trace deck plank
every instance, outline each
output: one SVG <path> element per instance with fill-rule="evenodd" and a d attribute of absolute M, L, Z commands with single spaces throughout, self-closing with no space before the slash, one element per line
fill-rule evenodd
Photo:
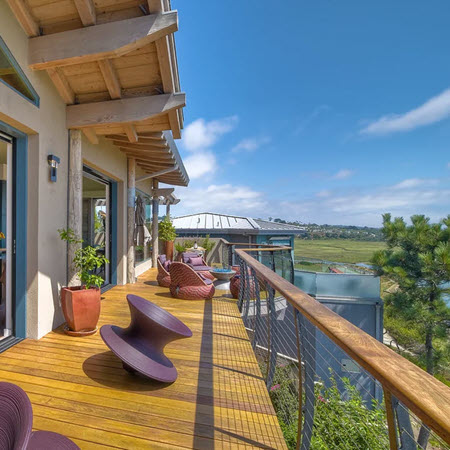
<path fill-rule="evenodd" d="M 212 449 L 287 448 L 255 357 L 234 300 L 227 297 L 216 296 L 212 301 L 187 301 L 172 299 L 167 290 L 156 285 L 156 271 L 150 270 L 140 277 L 137 284 L 116 287 L 103 294 L 102 311 L 99 325 L 111 323 L 121 326 L 128 326 L 129 314 L 125 296 L 129 293 L 143 296 L 171 312 L 187 324 L 193 332 L 193 338 L 173 342 L 166 347 L 166 353 L 178 369 L 179 379 L 171 385 L 163 385 L 130 375 L 121 369 L 121 363 L 104 344 L 99 334 L 84 338 L 67 337 L 59 327 L 38 341 L 25 340 L 0 355 L 0 380 L 16 383 L 27 392 L 33 405 L 35 429 L 59 432 L 71 437 L 82 449 L 101 448 L 145 449 L 187 448 Z"/>

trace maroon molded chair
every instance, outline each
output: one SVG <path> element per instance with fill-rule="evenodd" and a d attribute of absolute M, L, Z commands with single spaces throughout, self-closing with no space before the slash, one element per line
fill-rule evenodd
<path fill-rule="evenodd" d="M 53 432 L 41 431 L 32 432 L 33 413 L 31 403 L 26 393 L 18 386 L 11 383 L 4 382 L 0 382 L 0 449 L 5 450 L 46 450 L 50 449 L 61 450 L 79 450 L 79 447 L 69 439 L 62 435 Z"/>
<path fill-rule="evenodd" d="M 179 262 L 173 262 L 170 267 L 170 273 L 171 279 L 170 290 L 172 297 L 187 300 L 209 300 L 214 296 L 215 288 L 211 279 L 204 277 L 202 273 L 196 271 L 189 265 Z"/>
<path fill-rule="evenodd" d="M 200 257 L 197 253 L 193 252 L 185 252 L 181 254 L 181 259 L 183 263 L 187 264 L 194 269 L 195 272 L 201 273 L 202 276 L 211 280 L 214 281 L 215 277 L 209 272 L 214 268 L 207 265 L 203 257 Z M 201 264 L 194 265 L 190 262 L 191 258 L 201 259 Z"/>
<path fill-rule="evenodd" d="M 230 292 L 233 298 L 238 299 L 239 295 L 241 279 L 240 266 L 232 266 L 232 270 L 236 272 L 236 274 L 230 281 Z M 248 270 L 248 276 L 250 287 L 249 291 L 250 295 L 250 299 L 255 299 L 256 295 L 256 289 L 255 280 L 251 272 L 250 267 Z M 263 287 L 260 282 L 261 291 Z"/>
<path fill-rule="evenodd" d="M 100 331 L 101 337 L 113 353 L 122 360 L 124 369 L 131 373 L 137 372 L 147 377 L 163 382 L 171 383 L 177 379 L 177 371 L 172 362 L 164 355 L 164 348 L 168 343 L 179 339 L 191 337 L 193 333 L 183 322 L 162 308 L 151 302 L 138 296 L 129 294 L 127 298 L 131 316 L 131 322 L 128 328 L 122 328 L 112 325 L 104 325 Z"/>
<path fill-rule="evenodd" d="M 158 268 L 157 280 L 158 284 L 163 287 L 169 287 L 170 285 L 170 274 L 166 268 L 164 267 L 166 262 L 167 262 L 166 257 L 165 255 L 160 255 L 157 260 L 157 270 Z M 169 260 L 169 266 L 171 262 Z"/>

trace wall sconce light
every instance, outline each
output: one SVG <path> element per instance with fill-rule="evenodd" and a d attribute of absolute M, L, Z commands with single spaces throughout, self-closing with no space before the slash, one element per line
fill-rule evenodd
<path fill-rule="evenodd" d="M 54 155 L 49 154 L 47 158 L 49 166 L 50 166 L 50 181 L 55 182 L 57 181 L 57 169 L 60 162 L 60 158 Z"/>

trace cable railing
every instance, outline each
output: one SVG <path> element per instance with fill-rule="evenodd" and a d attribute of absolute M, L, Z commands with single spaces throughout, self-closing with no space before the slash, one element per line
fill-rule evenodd
<path fill-rule="evenodd" d="M 223 258 L 239 272 L 240 280 L 238 304 L 247 331 L 287 444 L 288 448 L 305 450 L 346 449 L 399 449 L 450 449 L 450 389 L 442 383 L 293 285 L 295 274 L 290 248 L 255 244 L 231 244 L 224 241 Z"/>

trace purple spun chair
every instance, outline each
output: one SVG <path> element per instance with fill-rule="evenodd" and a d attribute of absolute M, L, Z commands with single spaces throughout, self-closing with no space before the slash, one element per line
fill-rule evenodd
<path fill-rule="evenodd" d="M 112 325 L 104 325 L 100 331 L 101 337 L 113 353 L 122 360 L 124 369 L 131 373 L 138 372 L 147 377 L 163 382 L 171 383 L 177 379 L 177 371 L 173 364 L 164 354 L 164 348 L 168 343 L 179 339 L 191 337 L 193 333 L 184 323 L 162 308 L 147 300 L 135 295 L 127 295 L 127 300 L 130 308 L 131 322 L 128 328 L 122 328 Z"/>
<path fill-rule="evenodd" d="M 26 448 L 28 450 L 47 450 L 51 449 L 58 450 L 80 450 L 80 448 L 69 439 L 66 437 L 60 434 L 48 431 L 34 431 L 31 435 L 28 445 Z"/>
<path fill-rule="evenodd" d="M 46 450 L 50 449 L 65 450 L 79 450 L 79 447 L 66 437 L 56 433 L 44 431 L 40 431 L 32 432 L 32 427 L 33 415 L 31 403 L 27 395 L 19 386 L 5 382 L 0 382 L 0 449 L 5 450 Z"/>
<path fill-rule="evenodd" d="M 19 387 L 11 383 L 1 382 L 0 385 L 0 449 L 25 449 L 31 436 L 33 415 L 31 403 L 25 392 Z"/>

